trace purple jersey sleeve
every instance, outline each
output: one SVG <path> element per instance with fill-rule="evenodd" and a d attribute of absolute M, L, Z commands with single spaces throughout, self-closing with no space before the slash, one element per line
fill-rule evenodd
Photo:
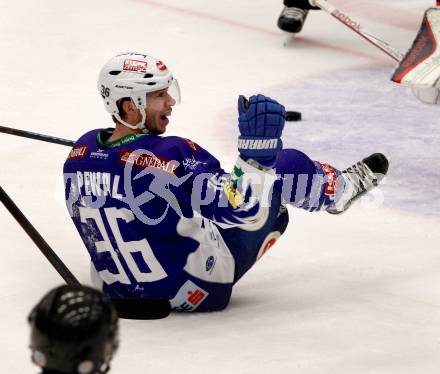
<path fill-rule="evenodd" d="M 141 177 L 132 177 L 133 187 L 137 194 L 143 194 L 162 198 L 180 215 L 191 217 L 196 212 L 208 219 L 220 224 L 229 225 L 254 225 L 265 220 L 267 204 L 265 207 L 263 194 L 268 192 L 275 178 L 273 173 L 264 172 L 250 165 L 239 158 L 232 173 L 226 173 L 221 167 L 219 161 L 208 152 L 197 144 L 187 139 L 176 137 L 162 138 L 159 149 L 154 150 L 168 163 L 167 173 L 154 167 L 144 171 Z M 154 176 L 146 193 L 145 177 L 148 173 Z"/>

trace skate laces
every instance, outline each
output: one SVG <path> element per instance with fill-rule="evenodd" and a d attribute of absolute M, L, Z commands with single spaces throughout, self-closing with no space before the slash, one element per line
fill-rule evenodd
<path fill-rule="evenodd" d="M 373 187 L 378 185 L 378 178 L 364 162 L 361 161 L 351 166 L 342 172 L 343 176 L 350 182 L 353 188 L 352 197 L 369 190 Z"/>
<path fill-rule="evenodd" d="M 302 20 L 305 16 L 307 12 L 307 10 L 302 9 L 294 7 L 285 7 L 282 13 L 282 15 L 283 17 L 297 20 Z"/>
<path fill-rule="evenodd" d="M 328 213 L 335 214 L 339 214 L 345 211 L 351 204 L 355 200 L 374 187 L 378 185 L 378 180 L 376 176 L 368 166 L 362 161 L 357 162 L 357 163 L 342 171 L 342 175 L 345 181 L 344 191 L 343 192 L 339 199 L 329 206 L 326 210 Z"/>

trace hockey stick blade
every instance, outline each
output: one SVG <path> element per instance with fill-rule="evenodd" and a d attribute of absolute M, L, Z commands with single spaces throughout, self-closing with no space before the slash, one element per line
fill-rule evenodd
<path fill-rule="evenodd" d="M 356 21 L 351 17 L 344 12 L 338 9 L 326 0 L 309 0 L 310 4 L 314 6 L 317 6 L 328 13 L 353 31 L 355 32 L 372 44 L 374 45 L 396 61 L 400 61 L 403 57 L 402 53 L 397 50 L 391 46 L 386 42 L 369 31 L 362 26 L 360 22 Z"/>
<path fill-rule="evenodd" d="M 51 136 L 30 132 L 28 131 L 11 128 L 10 127 L 0 126 L 0 132 L 21 137 L 48 142 L 68 146 L 73 146 L 74 142 L 70 140 Z"/>
<path fill-rule="evenodd" d="M 112 303 L 117 309 L 119 317 L 124 319 L 145 320 L 152 320 L 165 318 L 171 313 L 171 305 L 168 299 L 156 298 L 143 299 L 131 298 L 126 298 L 122 299 L 116 298 L 111 298 Z"/>

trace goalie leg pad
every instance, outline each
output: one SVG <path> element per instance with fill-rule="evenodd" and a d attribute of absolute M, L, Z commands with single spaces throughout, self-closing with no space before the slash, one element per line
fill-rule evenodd
<path fill-rule="evenodd" d="M 413 86 L 414 85 L 422 87 L 435 87 L 440 88 L 440 52 L 438 49 L 438 42 L 440 38 L 440 8 L 429 8 L 425 13 L 422 24 L 417 36 L 412 45 L 395 70 L 391 79 L 394 82 Z"/>

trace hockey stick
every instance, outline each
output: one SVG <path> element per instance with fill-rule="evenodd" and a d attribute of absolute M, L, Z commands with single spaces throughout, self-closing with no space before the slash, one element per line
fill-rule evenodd
<path fill-rule="evenodd" d="M 411 48 L 404 55 L 386 42 L 366 29 L 360 24 L 325 0 L 309 0 L 311 5 L 317 6 L 325 11 L 399 63 L 398 64 L 391 78 L 393 82 L 410 86 L 414 95 L 421 101 L 428 104 L 440 104 L 440 52 L 437 51 L 437 40 L 440 39 L 440 30 L 438 26 L 440 22 L 440 8 L 431 7 L 426 10 L 420 28 Z M 440 0 L 438 0 L 436 5 L 440 5 Z"/>
<path fill-rule="evenodd" d="M 11 128 L 10 127 L 0 126 L 0 132 L 12 135 L 33 139 L 63 145 L 69 146 L 73 146 L 74 142 L 70 140 L 51 136 L 30 132 L 28 131 Z"/>
<path fill-rule="evenodd" d="M 308 0 L 312 6 L 317 6 L 328 13 L 356 33 L 381 50 L 393 59 L 398 62 L 403 58 L 403 54 L 391 46 L 386 42 L 369 31 L 360 24 L 360 22 L 354 20 L 346 14 L 325 0 Z"/>
<path fill-rule="evenodd" d="M 0 185 L 0 200 L 23 229 L 33 241 L 50 263 L 67 284 L 72 285 L 80 285 L 79 281 L 71 272 L 21 211 Z M 111 298 L 112 303 L 114 304 L 118 312 L 119 318 L 148 320 L 165 318 L 171 313 L 171 305 L 168 300 L 159 298 L 143 299 L 121 298 L 122 299 Z"/>
<path fill-rule="evenodd" d="M 13 201 L 0 185 L 0 200 L 15 219 L 36 245 L 62 278 L 63 278 L 68 285 L 79 285 L 80 283 L 51 248 Z"/>

